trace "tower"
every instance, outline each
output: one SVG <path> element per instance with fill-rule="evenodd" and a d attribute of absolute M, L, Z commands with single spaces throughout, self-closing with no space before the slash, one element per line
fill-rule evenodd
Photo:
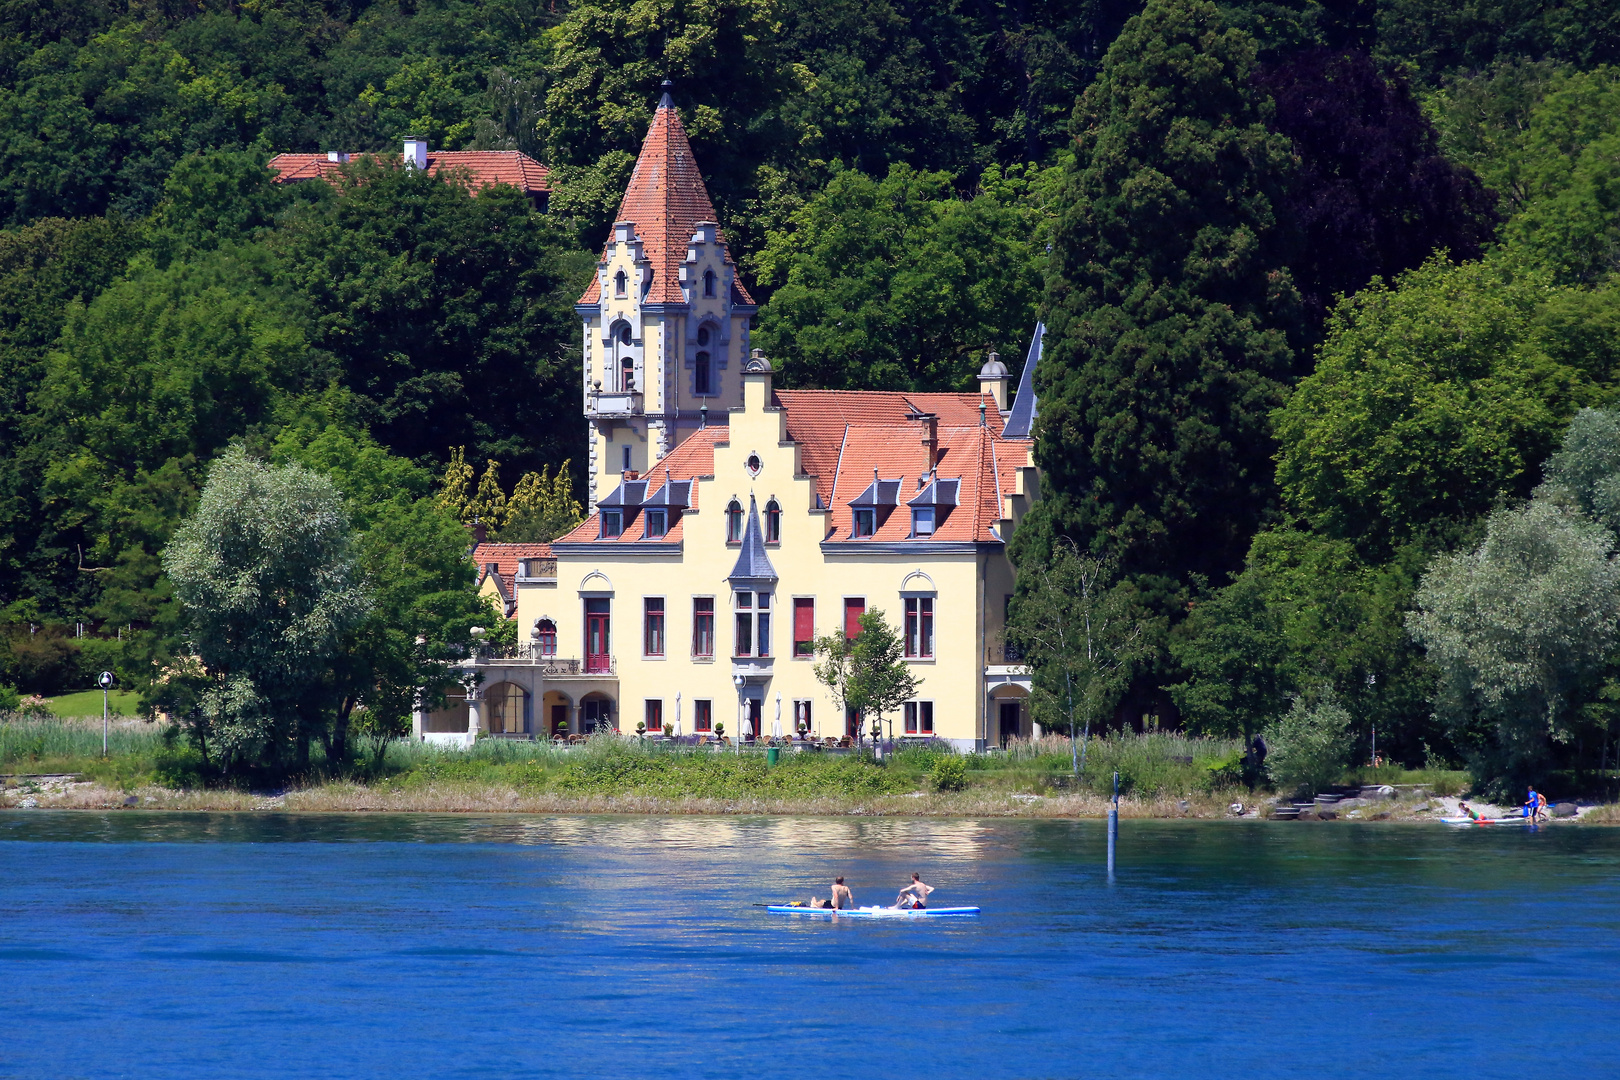
<path fill-rule="evenodd" d="M 742 362 L 749 352 L 749 326 L 757 307 L 740 281 L 667 83 L 592 281 L 575 306 L 583 322 L 583 406 L 589 430 L 589 503 L 615 488 L 626 470 L 645 473 L 704 422 L 724 422 L 728 410 L 742 405 Z"/>

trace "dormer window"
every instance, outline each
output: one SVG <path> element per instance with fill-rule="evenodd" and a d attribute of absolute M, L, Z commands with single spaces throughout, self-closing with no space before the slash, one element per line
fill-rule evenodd
<path fill-rule="evenodd" d="M 919 493 L 908 501 L 912 516 L 911 537 L 916 538 L 927 538 L 932 537 L 959 501 L 961 480 L 957 478 L 939 479 L 925 476 L 925 485 Z"/>
<path fill-rule="evenodd" d="M 766 504 L 764 522 L 764 536 L 766 544 L 775 544 L 780 543 L 781 535 L 781 509 L 777 501 L 773 498 Z"/>
<path fill-rule="evenodd" d="M 740 543 L 743 535 L 743 512 L 739 502 L 733 499 L 726 508 L 726 543 Z"/>
<path fill-rule="evenodd" d="M 644 511 L 645 533 L 646 537 L 651 539 L 664 537 L 668 531 L 668 512 L 663 509 L 648 509 Z"/>
<path fill-rule="evenodd" d="M 715 291 L 716 277 L 712 270 L 705 270 L 703 277 L 703 294 L 705 298 L 712 298 L 716 295 Z"/>
<path fill-rule="evenodd" d="M 914 507 L 912 511 L 912 532 L 915 537 L 928 537 L 934 533 L 936 512 L 933 506 L 926 507 Z"/>
<path fill-rule="evenodd" d="M 616 298 L 625 298 L 627 295 L 627 275 L 621 270 L 614 275 L 614 290 Z"/>
<path fill-rule="evenodd" d="M 601 537 L 605 539 L 616 538 L 622 535 L 623 529 L 623 515 L 621 510 L 603 510 L 601 514 Z"/>
<path fill-rule="evenodd" d="M 854 510 L 853 527 L 853 535 L 857 538 L 871 537 L 875 534 L 876 520 L 876 511 L 872 508 L 858 508 Z"/>

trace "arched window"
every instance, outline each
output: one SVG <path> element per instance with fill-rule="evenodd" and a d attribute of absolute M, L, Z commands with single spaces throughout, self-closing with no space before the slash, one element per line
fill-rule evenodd
<path fill-rule="evenodd" d="M 627 294 L 627 275 L 621 270 L 615 274 L 615 296 L 619 298 L 624 298 Z"/>
<path fill-rule="evenodd" d="M 620 390 L 627 392 L 632 391 L 634 387 L 634 358 L 628 355 L 621 357 L 620 366 Z"/>
<path fill-rule="evenodd" d="M 726 539 L 728 543 L 736 543 L 741 541 L 743 533 L 743 512 L 739 502 L 733 499 L 726 508 Z"/>
<path fill-rule="evenodd" d="M 704 297 L 711 298 L 715 296 L 715 289 L 716 277 L 712 270 L 705 270 L 703 277 L 704 288 L 703 293 Z"/>
<path fill-rule="evenodd" d="M 536 636 L 538 654 L 542 656 L 555 656 L 557 649 L 557 633 L 554 621 L 547 619 L 540 619 L 537 625 Z"/>
<path fill-rule="evenodd" d="M 619 341 L 621 345 L 628 346 L 632 344 L 632 333 L 630 327 L 626 324 L 621 324 L 619 332 Z"/>
<path fill-rule="evenodd" d="M 765 510 L 764 531 L 766 543 L 779 543 L 781 536 L 781 509 L 777 501 L 773 497 L 767 504 Z"/>
<path fill-rule="evenodd" d="M 712 393 L 711 384 L 711 365 L 710 354 L 705 351 L 701 351 L 696 354 L 694 369 L 694 392 L 699 395 L 708 395 Z"/>
<path fill-rule="evenodd" d="M 702 347 L 707 347 L 710 343 L 712 339 L 712 334 L 709 327 L 705 326 L 699 329 L 697 336 L 697 344 Z"/>

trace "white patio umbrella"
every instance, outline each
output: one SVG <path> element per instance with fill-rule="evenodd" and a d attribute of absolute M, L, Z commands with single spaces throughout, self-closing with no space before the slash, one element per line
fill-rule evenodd
<path fill-rule="evenodd" d="M 681 699 L 681 695 L 678 691 L 675 698 L 674 736 L 678 738 L 681 736 L 681 712 L 682 706 Z"/>
<path fill-rule="evenodd" d="M 772 734 L 774 738 L 781 738 L 783 734 L 781 721 L 782 699 L 781 693 L 778 691 L 775 701 L 775 714 L 772 729 Z"/>

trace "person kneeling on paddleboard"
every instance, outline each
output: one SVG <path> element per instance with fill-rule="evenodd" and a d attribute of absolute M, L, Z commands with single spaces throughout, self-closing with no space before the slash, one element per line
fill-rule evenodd
<path fill-rule="evenodd" d="M 1481 816 L 1465 802 L 1459 801 L 1458 808 L 1461 813 L 1465 814 L 1468 819 L 1475 822 L 1481 822 Z"/>
<path fill-rule="evenodd" d="M 935 889 L 921 881 L 919 874 L 913 872 L 911 883 L 902 889 L 897 897 L 894 908 L 902 908 L 925 909 L 927 896 Z"/>

